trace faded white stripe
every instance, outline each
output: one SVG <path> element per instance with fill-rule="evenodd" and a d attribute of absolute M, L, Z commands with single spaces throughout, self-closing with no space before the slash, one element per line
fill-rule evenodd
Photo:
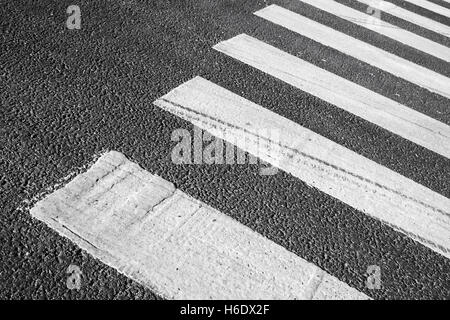
<path fill-rule="evenodd" d="M 383 35 L 391 38 L 397 41 L 446 61 L 450 63 L 450 48 L 432 41 L 396 26 L 393 25 L 379 19 L 375 16 L 366 14 L 357 10 L 348 7 L 332 0 L 299 0 L 317 8 L 356 24 Z"/>
<path fill-rule="evenodd" d="M 156 101 L 155 105 L 180 117 L 224 140 L 235 144 L 240 148 L 282 169 L 312 186 L 381 221 L 450 259 L 450 200 L 415 182 L 303 127 L 202 78 L 197 77 L 182 85 Z M 258 134 L 272 131 L 282 132 L 281 141 L 272 141 L 269 136 L 263 136 Z"/>
<path fill-rule="evenodd" d="M 171 183 L 146 171 L 117 152 L 109 152 L 101 157 L 87 172 L 78 176 L 65 186 L 36 204 L 30 213 L 105 263 L 169 299 L 367 299 L 368 297 L 320 269 L 220 212 L 176 189 Z"/>
<path fill-rule="evenodd" d="M 446 25 L 407 10 L 395 5 L 393 3 L 380 0 L 358 0 L 358 1 L 367 5 L 370 7 L 377 9 L 399 18 L 435 32 L 443 35 L 450 38 L 450 27 Z"/>
<path fill-rule="evenodd" d="M 344 53 L 378 68 L 439 94 L 450 99 L 450 79 L 440 74 L 411 62 L 367 43 L 354 38 L 295 13 L 274 4 L 254 13 L 258 16 L 275 23 L 324 45 L 329 46 Z"/>
<path fill-rule="evenodd" d="M 445 124 L 354 83 L 296 57 L 256 39 L 246 35 L 240 35 L 220 43 L 213 48 L 254 67 L 334 105 L 388 130 L 400 136 L 450 159 L 450 127 Z"/>

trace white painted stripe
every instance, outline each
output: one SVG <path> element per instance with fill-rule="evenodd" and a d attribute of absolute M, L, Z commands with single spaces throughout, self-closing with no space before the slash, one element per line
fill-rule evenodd
<path fill-rule="evenodd" d="M 432 41 L 396 26 L 383 21 L 374 16 L 366 14 L 348 7 L 337 2 L 329 0 L 299 0 L 301 1 L 322 10 L 346 20 L 393 39 L 414 48 L 439 58 L 450 63 L 450 48 Z"/>
<path fill-rule="evenodd" d="M 450 259 L 450 200 L 435 192 L 411 180 L 301 126 L 204 79 L 196 77 L 156 101 L 155 105 L 176 115 L 207 131 L 221 139 L 225 140 L 304 181 L 308 184 L 379 220 Z M 281 132 L 281 139 L 274 142 L 266 132 Z"/>
<path fill-rule="evenodd" d="M 450 9 L 444 7 L 429 1 L 423 0 L 405 0 L 403 1 L 408 2 L 420 7 L 436 13 L 447 17 L 450 17 Z"/>
<path fill-rule="evenodd" d="M 109 152 L 101 157 L 88 171 L 36 204 L 30 213 L 99 259 L 168 299 L 367 299 L 368 297 L 320 269 L 220 212 L 176 189 L 173 184 L 144 170 L 117 152 Z"/>
<path fill-rule="evenodd" d="M 246 35 L 241 35 L 220 43 L 213 48 L 281 80 L 349 112 L 388 130 L 400 136 L 450 159 L 450 126 L 445 124 L 354 83 L 296 57 L 256 39 Z"/>
<path fill-rule="evenodd" d="M 370 7 L 377 9 L 399 18 L 435 32 L 450 38 L 450 27 L 446 25 L 431 19 L 412 12 L 407 10 L 392 3 L 381 0 L 358 0 L 358 1 L 367 5 Z"/>
<path fill-rule="evenodd" d="M 324 45 L 331 47 L 353 57 L 392 74 L 439 94 L 450 99 L 450 79 L 440 74 L 411 62 L 381 49 L 347 35 L 283 8 L 275 5 L 271 5 L 254 13 L 258 16 L 275 23 Z"/>

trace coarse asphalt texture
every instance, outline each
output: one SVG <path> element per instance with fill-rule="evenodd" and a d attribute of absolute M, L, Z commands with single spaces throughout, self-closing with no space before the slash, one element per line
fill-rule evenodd
<path fill-rule="evenodd" d="M 180 127 L 193 131 L 191 124 L 155 107 L 153 101 L 183 83 L 199 75 L 326 137 L 445 196 L 450 198 L 450 160 L 391 133 L 319 99 L 213 50 L 211 46 L 241 33 L 246 33 L 445 123 L 450 125 L 449 100 L 327 47 L 263 20 L 252 13 L 274 3 L 372 44 L 449 77 L 450 64 L 295 0 L 258 1 L 240 0 L 153 1 L 125 0 L 50 0 L 44 1 L 2 0 L 0 8 L 2 28 L 0 62 L 1 91 L 0 128 L 0 299 L 160 299 L 154 293 L 93 258 L 21 209 L 25 201 L 43 193 L 69 175 L 80 172 L 105 150 L 117 150 L 152 173 L 174 183 L 177 188 L 216 208 L 375 299 L 448 299 L 450 295 L 450 261 L 374 219 L 282 172 L 272 176 L 260 176 L 258 165 L 176 165 L 171 162 L 171 151 L 176 143 L 170 140 L 172 132 Z M 450 47 L 450 39 L 384 13 L 382 19 Z M 384 283 L 381 290 L 369 290 L 365 284 L 368 265 L 380 265 Z M 78 265 L 83 273 L 81 290 L 68 290 L 66 269 L 72 264 Z M 75 4 L 81 8 L 82 30 L 66 29 L 67 7 Z M 390 1 L 447 25 L 450 19 L 397 0 Z M 338 0 L 363 12 L 362 4 L 350 0 Z"/>

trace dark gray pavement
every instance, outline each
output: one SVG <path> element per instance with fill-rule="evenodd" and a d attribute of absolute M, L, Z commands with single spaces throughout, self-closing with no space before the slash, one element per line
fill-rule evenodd
<path fill-rule="evenodd" d="M 154 294 L 86 254 L 43 224 L 31 218 L 27 210 L 17 210 L 28 200 L 90 163 L 95 155 L 107 150 L 118 150 L 149 171 L 174 183 L 176 187 L 218 209 L 325 270 L 375 299 L 450 299 L 450 261 L 368 216 L 282 172 L 274 176 L 260 176 L 256 165 L 174 165 L 169 158 L 175 143 L 170 138 L 173 130 L 181 128 L 192 130 L 192 125 L 153 106 L 153 101 L 189 79 L 199 75 L 290 119 L 443 195 L 450 198 L 450 160 L 443 157 L 219 53 L 210 48 L 215 44 L 244 32 L 450 125 L 450 101 L 442 97 L 256 17 L 252 13 L 268 4 L 275 3 L 422 65 L 450 77 L 449 64 L 394 41 L 293 0 L 262 1 L 214 0 L 176 1 L 65 0 L 51 1 L 2 0 L 0 7 L 1 22 L 0 79 L 0 299 L 155 299 Z M 450 39 L 384 14 L 383 19 L 448 46 Z M 370 290 L 364 285 L 368 265 L 380 265 L 384 287 L 380 290 Z M 82 30 L 69 30 L 65 27 L 67 6 L 81 6 Z M 71 264 L 79 265 L 83 273 L 81 290 L 68 290 L 66 269 Z M 420 13 L 450 26 L 450 18 L 424 11 Z M 390 0 L 416 11 L 401 1 Z M 354 0 L 353 7 L 363 10 Z"/>

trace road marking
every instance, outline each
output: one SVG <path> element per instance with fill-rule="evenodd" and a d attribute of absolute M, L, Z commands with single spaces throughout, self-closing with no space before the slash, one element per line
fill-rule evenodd
<path fill-rule="evenodd" d="M 104 155 L 86 172 L 76 177 L 64 187 L 51 194 L 36 204 L 31 211 L 32 216 L 42 221 L 106 264 L 113 267 L 168 299 L 368 299 L 368 297 L 320 269 L 220 212 L 176 189 L 173 184 L 144 170 L 120 153 L 112 151 Z"/>
<path fill-rule="evenodd" d="M 445 124 L 354 83 L 258 40 L 247 35 L 243 34 L 214 46 L 215 49 L 281 80 L 349 112 L 388 130 L 400 136 L 450 159 L 450 126 Z"/>
<path fill-rule="evenodd" d="M 429 54 L 448 62 L 450 62 L 450 48 L 432 41 L 396 26 L 364 13 L 346 6 L 334 1 L 326 0 L 299 0 L 301 1 L 322 10 L 351 22 L 383 35 L 421 51 Z"/>
<path fill-rule="evenodd" d="M 436 21 L 412 12 L 402 8 L 390 2 L 375 0 L 358 0 L 358 1 L 371 7 L 382 11 L 406 21 L 410 22 L 419 26 L 430 30 L 450 38 L 450 27 Z"/>
<path fill-rule="evenodd" d="M 426 0 L 405 0 L 403 1 L 408 2 L 420 7 L 436 13 L 447 17 L 450 17 L 450 9 L 444 7 Z"/>
<path fill-rule="evenodd" d="M 340 32 L 276 5 L 271 5 L 256 12 L 255 15 L 282 26 L 292 31 L 309 38 L 317 42 L 335 49 L 387 72 L 439 94 L 450 99 L 450 79 L 442 75 L 402 58 Z"/>
<path fill-rule="evenodd" d="M 379 220 L 450 259 L 450 200 L 415 182 L 295 123 L 200 77 L 196 77 L 178 87 L 156 101 L 155 105 L 180 117 L 221 139 L 235 144 L 240 148 L 283 170 L 304 181 L 308 184 Z M 283 132 L 281 141 L 271 141 L 270 136 L 258 135 L 271 131 Z"/>

